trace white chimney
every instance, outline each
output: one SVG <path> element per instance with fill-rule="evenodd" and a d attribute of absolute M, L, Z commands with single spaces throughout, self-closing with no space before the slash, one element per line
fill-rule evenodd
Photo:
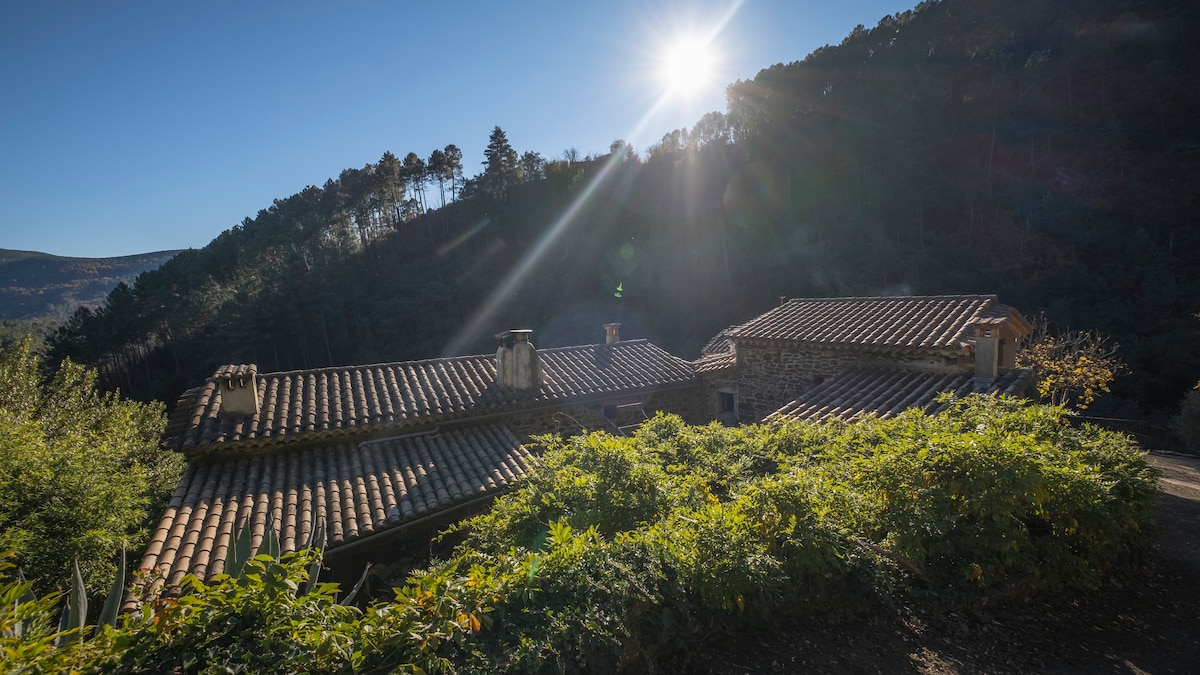
<path fill-rule="evenodd" d="M 500 342 L 497 352 L 497 384 L 521 390 L 539 389 L 542 384 L 542 371 L 539 358 L 534 346 L 529 340 L 532 331 L 527 329 L 517 329 L 500 333 L 495 336 Z"/>
<path fill-rule="evenodd" d="M 998 376 L 1001 363 L 1000 358 L 1003 330 L 1001 321 L 981 321 L 975 325 L 975 351 L 974 356 L 975 362 L 974 375 L 976 379 L 985 380 L 994 380 Z"/>

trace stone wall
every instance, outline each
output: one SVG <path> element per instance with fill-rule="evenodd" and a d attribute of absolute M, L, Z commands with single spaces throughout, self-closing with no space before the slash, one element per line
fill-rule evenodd
<path fill-rule="evenodd" d="M 874 353 L 853 349 L 813 346 L 755 346 L 740 343 L 737 347 L 738 363 L 734 368 L 704 375 L 703 396 L 710 419 L 717 419 L 721 391 L 736 391 L 738 414 L 737 421 L 741 423 L 757 422 L 820 383 L 853 366 L 898 367 L 920 370 L 958 372 L 971 369 L 972 363 L 960 356 L 931 353 Z"/>
<path fill-rule="evenodd" d="M 536 434 L 556 433 L 566 436 L 581 433 L 581 430 L 616 432 L 614 425 L 605 418 L 604 411 L 607 406 L 618 406 L 618 416 L 615 421 L 618 426 L 636 423 L 643 418 L 632 409 L 620 410 L 620 406 L 640 404 L 647 417 L 652 417 L 659 411 L 676 414 L 689 423 L 705 423 L 713 418 L 707 416 L 707 409 L 703 402 L 700 383 L 690 386 L 576 403 L 529 411 L 517 411 L 502 421 L 524 442 Z"/>

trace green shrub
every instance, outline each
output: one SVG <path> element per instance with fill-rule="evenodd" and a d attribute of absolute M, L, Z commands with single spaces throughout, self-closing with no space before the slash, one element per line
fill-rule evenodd
<path fill-rule="evenodd" d="M 95 372 L 65 360 L 52 378 L 44 382 L 38 375 L 39 364 L 27 341 L 14 348 L 0 351 L 0 549 L 12 551 L 40 594 L 69 587 L 73 561 L 77 562 L 91 592 L 103 593 L 111 583 L 116 555 L 123 547 L 133 551 L 146 542 L 148 519 L 160 513 L 182 470 L 183 460 L 179 455 L 158 449 L 157 441 L 165 420 L 161 404 L 143 404 L 97 393 Z"/>
<path fill-rule="evenodd" d="M 98 640 L 104 654 L 95 665 L 100 672 L 147 673 L 178 672 L 209 673 L 246 672 L 260 673 L 331 672 L 355 669 L 364 659 L 358 651 L 360 612 L 336 603 L 337 584 L 320 584 L 300 592 L 308 578 L 308 570 L 318 553 L 312 550 L 289 554 L 277 561 L 265 553 L 248 560 L 240 577 L 219 575 L 208 585 L 191 576 L 184 578 L 185 592 L 177 598 L 163 597 L 144 604 L 140 609 L 126 616 L 122 627 L 102 634 Z"/>
<path fill-rule="evenodd" d="M 891 420 L 783 424 L 742 428 L 688 427 L 672 416 L 655 418 L 632 440 L 597 434 L 566 440 L 547 439 L 543 458 L 523 486 L 459 528 L 468 534 L 451 559 L 412 575 L 392 600 L 359 611 L 336 604 L 336 589 L 326 583 L 301 593 L 314 554 L 253 558 L 240 578 L 221 577 L 205 586 L 192 578 L 181 598 L 156 600 L 90 641 L 53 646 L 56 635 L 47 619 L 23 637 L 13 637 L 14 612 L 0 609 L 7 658 L 28 660 L 30 673 L 74 665 L 85 671 L 154 672 L 476 672 L 653 671 L 667 666 L 699 639 L 716 639 L 789 614 L 845 615 L 899 600 L 960 604 L 1017 594 L 1095 587 L 1135 568 L 1144 553 L 1155 484 L 1144 456 L 1124 435 L 1064 424 L 1061 409 L 984 396 L 955 402 L 937 418 L 910 413 Z M 6 582 L 4 599 L 28 588 Z M 47 618 L 53 597 L 34 606 Z"/>
<path fill-rule="evenodd" d="M 60 595 L 35 596 L 32 583 L 20 578 L 12 561 L 12 553 L 0 553 L 0 672 L 16 674 L 76 672 L 94 657 L 86 644 L 74 639 L 81 632 L 77 629 L 61 633 L 59 629 Z"/>
<path fill-rule="evenodd" d="M 841 448 L 850 462 L 838 469 L 850 482 L 857 499 L 846 507 L 848 526 L 889 553 L 937 592 L 1025 590 L 1060 586 L 1087 588 L 1096 586 L 1104 574 L 1131 569 L 1146 550 L 1145 536 L 1155 489 L 1153 472 L 1136 446 L 1128 438 L 1091 427 L 1076 429 L 1063 422 L 1060 408 L 1027 405 L 1012 399 L 984 397 L 958 401 L 938 417 L 928 417 L 913 411 L 889 421 L 870 420 L 846 429 Z"/>

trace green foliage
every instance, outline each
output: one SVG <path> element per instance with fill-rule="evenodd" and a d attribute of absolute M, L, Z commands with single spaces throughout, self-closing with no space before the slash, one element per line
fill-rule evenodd
<path fill-rule="evenodd" d="M 64 632 L 58 629 L 58 622 L 54 618 L 60 602 L 60 596 L 56 594 L 40 597 L 36 596 L 31 583 L 24 580 L 16 571 L 9 552 L 0 553 L 0 672 L 18 674 L 77 672 L 81 661 L 86 660 L 82 644 L 78 639 L 81 630 L 74 629 Z"/>
<path fill-rule="evenodd" d="M 489 142 L 485 150 L 484 173 L 478 178 L 482 192 L 494 200 L 503 200 L 511 189 L 520 179 L 520 166 L 518 154 L 511 146 L 504 131 L 498 126 L 495 126 L 489 138 Z"/>
<path fill-rule="evenodd" d="M 95 306 L 103 301 L 108 291 L 119 283 L 131 282 L 141 272 L 157 267 L 174 255 L 177 251 L 164 251 L 112 258 L 86 258 L 64 257 L 35 252 L 0 249 L 0 277 L 6 281 L 0 289 L 0 345 L 4 345 L 14 337 L 18 340 L 32 334 L 36 350 L 40 348 L 42 340 L 55 328 L 55 324 L 65 319 L 80 306 Z"/>
<path fill-rule="evenodd" d="M 955 402 L 946 412 L 932 418 L 913 412 L 888 421 L 869 420 L 846 428 L 837 445 L 846 461 L 835 470 L 853 485 L 853 500 L 840 503 L 856 533 L 883 548 L 937 592 L 1035 591 L 1043 587 L 1094 588 L 1113 570 L 1129 570 L 1145 552 L 1145 532 L 1155 489 L 1153 473 L 1131 440 L 1093 428 L 1075 429 L 1061 421 L 1061 408 L 1026 406 L 1012 399 L 988 397 Z"/>
<path fill-rule="evenodd" d="M 52 378 L 44 382 L 38 376 L 38 360 L 29 353 L 29 343 L 0 353 L 0 548 L 15 552 L 18 564 L 30 574 L 39 593 L 67 587 L 75 559 L 91 592 L 101 594 L 112 580 L 116 555 L 124 547 L 136 549 L 144 542 L 152 499 L 160 500 L 173 489 L 182 467 L 182 459 L 158 449 L 157 440 L 163 424 L 162 406 L 132 402 L 96 392 L 96 373 L 68 361 L 63 363 Z"/>
<path fill-rule="evenodd" d="M 1076 429 L 1064 423 L 1061 408 L 1028 405 L 1009 398 L 971 397 L 933 418 L 914 412 L 895 419 L 743 428 L 689 427 L 669 415 L 651 420 L 633 440 L 599 434 L 562 441 L 550 438 L 540 464 L 524 487 L 463 526 L 469 533 L 458 558 L 428 573 L 438 575 L 506 569 L 492 616 L 508 625 L 506 633 L 475 642 L 474 659 L 526 671 L 544 667 L 643 670 L 667 659 L 700 634 L 792 613 L 849 614 L 903 597 L 955 603 L 1075 589 L 1092 589 L 1135 568 L 1144 555 L 1155 483 L 1143 455 L 1127 438 L 1091 427 Z M 528 577 L 513 570 L 522 558 Z"/>
<path fill-rule="evenodd" d="M 318 584 L 306 593 L 299 592 L 307 580 L 307 569 L 320 551 L 311 550 L 285 555 L 277 561 L 265 553 L 248 560 L 242 577 L 219 575 L 208 585 L 188 576 L 185 581 L 185 592 L 177 598 L 161 598 L 147 603 L 126 617 L 123 627 L 101 634 L 103 656 L 95 662 L 93 669 L 104 672 L 148 673 L 173 672 L 216 673 L 239 672 L 268 673 L 358 671 L 362 662 L 359 611 L 336 604 L 336 584 Z"/>
<path fill-rule="evenodd" d="M 151 599 L 115 625 L 56 634 L 51 626 L 55 597 L 37 600 L 19 580 L 0 579 L 2 644 L 9 663 L 33 672 L 74 668 L 88 672 L 649 672 L 668 667 L 697 640 L 736 636 L 764 622 L 799 614 L 829 617 L 863 613 L 890 602 L 934 602 L 950 606 L 1098 587 L 1134 570 L 1144 553 L 1155 484 L 1144 456 L 1124 435 L 1064 423 L 1061 408 L 1029 405 L 1007 398 L 970 397 L 934 418 L 912 413 L 893 419 L 745 427 L 690 427 L 667 415 L 650 420 L 634 439 L 597 434 L 566 440 L 547 438 L 545 452 L 527 483 L 460 528 L 468 534 L 451 559 L 412 575 L 391 599 L 360 610 L 337 603 L 338 587 L 309 579 L 321 556 L 316 550 L 276 557 L 268 543 L 234 575 L 221 575 L 207 585 L 187 577 L 181 597 Z"/>
<path fill-rule="evenodd" d="M 26 339 L 31 340 L 31 352 L 40 357 L 46 351 L 46 340 L 59 328 L 59 323 L 55 321 L 43 320 L 28 320 L 0 319 L 0 349 L 12 349 L 17 347 Z"/>

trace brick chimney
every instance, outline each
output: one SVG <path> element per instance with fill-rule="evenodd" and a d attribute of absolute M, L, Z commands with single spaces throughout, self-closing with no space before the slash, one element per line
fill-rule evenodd
<path fill-rule="evenodd" d="M 606 332 L 605 344 L 612 344 L 621 341 L 620 334 L 621 323 L 609 323 L 603 325 Z"/>
<path fill-rule="evenodd" d="M 496 362 L 497 370 L 497 383 L 503 386 L 521 390 L 531 390 L 540 388 L 542 384 L 542 371 L 539 358 L 534 346 L 529 340 L 532 331 L 527 329 L 516 329 L 500 333 L 495 336 L 500 342 L 497 352 Z"/>

